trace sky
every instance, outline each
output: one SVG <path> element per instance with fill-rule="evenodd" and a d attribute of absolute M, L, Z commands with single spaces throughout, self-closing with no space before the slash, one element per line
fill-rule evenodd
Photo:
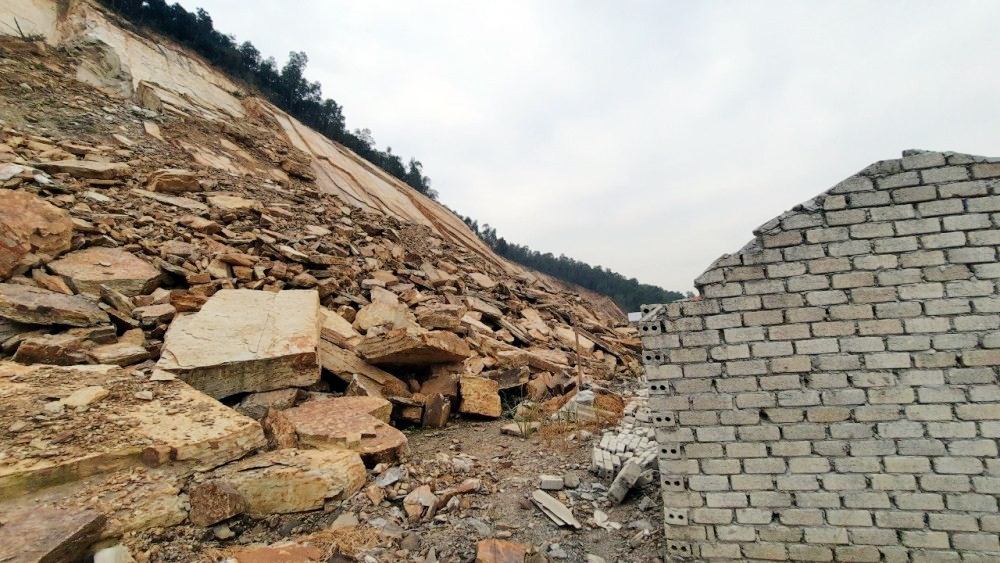
<path fill-rule="evenodd" d="M 947 150 L 1000 157 L 1000 70 L 995 61 L 1000 49 L 1000 1 L 867 0 L 746 2 L 702 0 L 563 1 L 380 0 L 373 2 L 334 0 L 182 0 L 185 9 L 206 8 L 218 29 L 252 43 L 283 65 L 290 51 L 306 51 L 310 60 L 305 74 L 343 107 L 349 129 L 370 128 L 378 146 L 421 161 L 442 204 L 492 227 L 509 242 L 575 258 L 674 291 L 692 291 L 694 279 L 722 254 L 737 252 L 752 236 L 753 229 L 878 160 L 897 158 L 904 149 Z"/>

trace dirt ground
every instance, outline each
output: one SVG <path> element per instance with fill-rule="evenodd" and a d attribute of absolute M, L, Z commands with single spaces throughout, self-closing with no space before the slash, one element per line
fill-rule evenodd
<path fill-rule="evenodd" d="M 439 561 L 475 561 L 477 541 L 493 537 L 532 545 L 552 561 L 587 561 L 587 555 L 596 555 L 609 562 L 646 562 L 658 560 L 662 544 L 662 505 L 654 485 L 632 490 L 622 504 L 614 507 L 604 497 L 609 484 L 589 471 L 592 442 L 600 439 L 601 429 L 591 428 L 580 442 L 578 427 L 551 425 L 527 438 L 501 434 L 500 430 L 510 419 L 488 421 L 455 420 L 444 429 L 432 431 L 418 430 L 408 433 L 410 456 L 401 464 L 406 472 L 394 501 L 390 486 L 385 500 L 375 507 L 364 489 L 350 499 L 323 512 L 277 516 L 262 520 L 240 517 L 227 524 L 234 537 L 220 541 L 213 530 L 184 526 L 125 537 L 133 554 L 152 561 L 189 561 L 195 552 L 205 561 L 217 561 L 237 548 L 291 540 L 323 545 L 322 537 L 339 517 L 352 513 L 360 523 L 353 537 L 338 544 L 357 542 L 368 546 L 354 551 L 359 561 L 423 561 L 432 547 Z M 458 510 L 444 510 L 426 522 L 408 523 L 402 507 L 405 491 L 427 483 L 437 491 L 470 478 L 481 480 L 480 493 L 462 495 Z M 563 475 L 572 474 L 579 478 L 579 487 L 551 493 L 572 509 L 575 516 L 583 525 L 581 530 L 557 526 L 527 500 L 542 474 Z M 608 515 L 608 529 L 597 526 L 593 511 L 601 510 Z M 373 487 L 379 473 L 371 470 L 367 487 Z M 368 535 L 362 531 L 372 526 Z"/>

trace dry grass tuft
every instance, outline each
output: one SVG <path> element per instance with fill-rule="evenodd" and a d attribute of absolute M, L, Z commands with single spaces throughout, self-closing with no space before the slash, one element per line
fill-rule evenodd
<path fill-rule="evenodd" d="M 315 545 L 324 551 L 326 558 L 330 558 L 337 552 L 350 555 L 355 555 L 362 551 L 378 546 L 382 540 L 378 529 L 372 526 L 361 524 L 363 525 L 341 527 L 336 529 L 323 530 L 304 536 L 300 539 Z"/>

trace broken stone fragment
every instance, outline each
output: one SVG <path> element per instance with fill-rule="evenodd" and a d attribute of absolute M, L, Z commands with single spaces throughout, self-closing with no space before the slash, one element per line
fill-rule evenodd
<path fill-rule="evenodd" d="M 178 169 L 159 169 L 151 174 L 147 182 L 147 187 L 150 191 L 168 193 L 179 193 L 201 191 L 201 186 L 195 173 L 188 170 Z"/>
<path fill-rule="evenodd" d="M 481 376 L 496 381 L 500 389 L 505 390 L 515 388 L 522 387 L 529 382 L 530 370 L 527 366 L 523 367 L 481 373 Z"/>
<path fill-rule="evenodd" d="M 88 349 L 92 348 L 95 344 L 84 335 L 74 333 L 72 329 L 64 333 L 40 335 L 24 339 L 17 348 L 12 360 L 24 364 L 42 364 L 67 366 L 77 364 L 88 363 Z"/>
<path fill-rule="evenodd" d="M 431 491 L 429 485 L 423 485 L 418 487 L 405 496 L 403 503 L 404 509 L 411 523 L 415 523 L 428 518 L 432 517 L 437 504 L 437 498 Z"/>
<path fill-rule="evenodd" d="M 349 384 L 353 384 L 359 375 L 365 379 L 359 383 L 367 390 L 370 386 L 366 384 L 370 382 L 377 386 L 377 394 L 383 396 L 409 396 L 410 392 L 406 383 L 389 373 L 367 363 L 351 352 L 334 344 L 326 339 L 322 339 L 320 343 L 320 360 L 323 368 Z"/>
<path fill-rule="evenodd" d="M 362 307 L 357 313 L 353 322 L 353 326 L 356 330 L 367 333 L 372 328 L 376 326 L 386 326 L 391 328 L 405 325 L 407 309 L 406 305 L 398 304 L 390 304 L 382 302 L 376 302 Z"/>
<path fill-rule="evenodd" d="M 88 357 L 96 364 L 126 366 L 141 362 L 149 358 L 150 354 L 145 347 L 145 338 L 141 329 L 134 329 L 127 332 L 114 343 L 97 346 L 88 351 Z"/>
<path fill-rule="evenodd" d="M 451 332 L 440 331 L 424 332 L 412 332 L 405 329 L 395 329 L 387 333 L 366 337 L 357 347 L 358 353 L 370 363 L 377 365 L 423 365 L 461 361 L 471 356 L 471 351 L 467 343 Z"/>
<path fill-rule="evenodd" d="M 45 273 L 42 269 L 39 268 L 31 271 L 31 279 L 41 287 L 49 290 L 68 295 L 73 295 L 74 293 L 65 282 L 62 278 Z"/>
<path fill-rule="evenodd" d="M 525 563 L 528 556 L 532 551 L 532 547 L 528 544 L 512 542 L 498 539 L 485 539 L 478 542 L 476 548 L 476 556 L 475 563 Z"/>
<path fill-rule="evenodd" d="M 317 292 L 309 290 L 289 290 L 275 293 L 249 290 L 221 290 L 210 298 L 198 313 L 181 316 L 173 321 L 165 337 L 158 368 L 172 372 L 198 389 L 214 397 L 219 398 L 245 392 L 259 392 L 291 387 L 306 387 L 320 380 L 320 370 L 317 351 L 319 339 L 319 301 Z"/>
<path fill-rule="evenodd" d="M 0 282 L 15 274 L 24 272 L 41 260 L 54 258 L 70 248 L 73 232 L 73 223 L 67 212 L 28 192 L 0 189 Z"/>
<path fill-rule="evenodd" d="M 193 487 L 189 493 L 190 508 L 189 519 L 195 526 L 207 527 L 240 514 L 247 510 L 247 502 L 243 495 L 230 484 L 215 480 L 203 483 Z"/>
<path fill-rule="evenodd" d="M 326 502 L 347 499 L 360 489 L 366 478 L 365 466 L 357 453 L 345 450 L 306 450 L 284 449 L 253 456 L 224 466 L 211 473 L 210 477 L 229 485 L 246 499 L 246 513 L 256 518 L 279 514 L 310 511 L 322 508 Z"/>
<path fill-rule="evenodd" d="M 447 396 L 440 394 L 433 394 L 426 399 L 423 411 L 421 423 L 424 428 L 442 428 L 446 426 L 451 412 L 451 400 Z"/>
<path fill-rule="evenodd" d="M 353 350 L 363 337 L 352 327 L 351 323 L 335 312 L 326 309 L 322 309 L 322 327 L 321 332 L 322 338 L 349 350 Z"/>
<path fill-rule="evenodd" d="M 499 418 L 502 414 L 502 409 L 498 382 L 476 376 L 464 375 L 460 378 L 460 392 L 461 400 L 458 412 L 492 418 Z"/>
<path fill-rule="evenodd" d="M 183 215 L 178 219 L 178 223 L 199 232 L 206 234 L 218 234 L 223 228 L 216 222 L 193 215 L 187 215 Z"/>
<path fill-rule="evenodd" d="M 210 209 L 206 205 L 200 202 L 186 197 L 178 196 L 170 196 L 161 194 L 138 188 L 133 188 L 131 192 L 145 199 L 148 199 L 190 211 L 195 212 L 206 212 Z"/>
<path fill-rule="evenodd" d="M 0 518 L 0 561 L 9 562 L 26 562 L 51 563 L 82 560 L 87 554 L 88 548 L 99 539 L 106 520 L 105 516 L 95 510 L 61 509 L 45 507 L 36 507 L 29 510 L 3 514 Z"/>
<path fill-rule="evenodd" d="M 593 351 L 595 347 L 595 343 L 582 335 L 578 335 L 578 332 L 567 326 L 560 325 L 553 328 L 553 335 L 564 345 L 570 349 L 576 351 L 577 349 L 577 337 L 579 344 L 579 349 L 581 353 L 589 353 Z"/>
<path fill-rule="evenodd" d="M 497 284 L 493 279 L 486 275 L 478 272 L 474 272 L 469 274 L 470 279 L 472 279 L 476 284 L 485 289 L 493 289 Z"/>
<path fill-rule="evenodd" d="M 89 386 L 77 390 L 61 401 L 64 406 L 76 408 L 85 407 L 98 402 L 105 398 L 110 394 L 108 390 L 100 386 Z"/>
<path fill-rule="evenodd" d="M 0 283 L 0 316 L 15 322 L 44 325 L 61 325 L 85 327 L 109 323 L 108 315 L 93 302 L 81 296 L 70 296 L 35 287 Z"/>
<path fill-rule="evenodd" d="M 277 390 L 251 394 L 246 397 L 237 405 L 236 410 L 247 416 L 258 420 L 264 417 L 264 416 L 270 408 L 281 410 L 292 408 L 296 402 L 304 398 L 305 394 L 301 389 L 293 388 L 286 388 Z"/>
<path fill-rule="evenodd" d="M 265 435 L 269 449 L 273 450 L 298 448 L 298 439 L 295 427 L 283 411 L 271 407 L 260 420 L 260 423 Z"/>
<path fill-rule="evenodd" d="M 426 396 L 430 397 L 436 394 L 442 394 L 450 399 L 459 397 L 458 385 L 459 379 L 459 374 L 455 373 L 443 373 L 430 377 L 421 384 L 420 393 Z"/>
<path fill-rule="evenodd" d="M 563 526 L 571 526 L 579 530 L 582 526 L 574 516 L 571 510 L 559 501 L 543 491 L 539 490 L 532 491 L 532 501 L 545 515 L 558 525 Z"/>
<path fill-rule="evenodd" d="M 207 197 L 209 202 L 214 207 L 225 213 L 243 214 L 257 209 L 261 206 L 258 202 L 237 196 L 220 194 Z"/>
<path fill-rule="evenodd" d="M 286 159 L 281 162 L 281 169 L 290 175 L 306 181 L 312 182 L 316 180 L 316 176 L 315 174 L 308 164 L 304 164 L 290 159 Z"/>
<path fill-rule="evenodd" d="M 93 247 L 73 252 L 48 265 L 49 269 L 65 278 L 70 286 L 78 293 L 100 296 L 102 285 L 114 290 L 125 296 L 130 297 L 146 293 L 154 288 L 159 282 L 161 273 L 156 267 L 130 253 L 119 249 L 100 247 Z"/>
<path fill-rule="evenodd" d="M 502 434 L 520 437 L 526 437 L 541 427 L 541 422 L 525 421 L 520 421 L 514 423 L 506 424 L 499 429 Z"/>
<path fill-rule="evenodd" d="M 126 163 L 115 163 L 80 160 L 60 160 L 62 161 L 32 163 L 35 167 L 53 174 L 65 173 L 78 178 L 110 180 L 131 175 L 131 169 Z"/>
<path fill-rule="evenodd" d="M 295 428 L 301 445 L 319 448 L 341 448 L 359 452 L 368 465 L 396 461 L 407 449 L 407 440 L 405 434 L 388 424 L 393 405 L 387 401 L 376 397 L 350 396 L 314 400 L 285 411 L 285 415 Z"/>
<path fill-rule="evenodd" d="M 143 327 L 152 327 L 162 323 L 168 323 L 175 317 L 177 310 L 172 304 L 167 303 L 136 307 L 132 310 L 132 317 L 138 321 Z"/>
<path fill-rule="evenodd" d="M 458 305 L 454 305 L 436 304 L 438 305 L 422 306 L 417 308 L 416 313 L 417 322 L 423 327 L 429 330 L 437 329 L 452 330 L 457 328 L 461 325 L 462 319 L 467 313 L 465 307 Z"/>

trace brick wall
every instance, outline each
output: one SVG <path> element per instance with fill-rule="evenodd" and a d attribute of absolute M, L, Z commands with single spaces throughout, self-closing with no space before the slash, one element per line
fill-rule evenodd
<path fill-rule="evenodd" d="M 996 287 L 1000 276 L 1000 160 L 957 154 L 910 151 L 900 159 L 875 163 L 824 193 L 758 228 L 755 239 L 736 254 L 721 257 L 695 282 L 703 299 L 644 308 L 639 327 L 658 445 L 668 555 L 674 559 L 833 561 L 855 562 L 1000 561 L 1000 460 L 997 453 L 1000 434 L 1000 298 Z"/>

